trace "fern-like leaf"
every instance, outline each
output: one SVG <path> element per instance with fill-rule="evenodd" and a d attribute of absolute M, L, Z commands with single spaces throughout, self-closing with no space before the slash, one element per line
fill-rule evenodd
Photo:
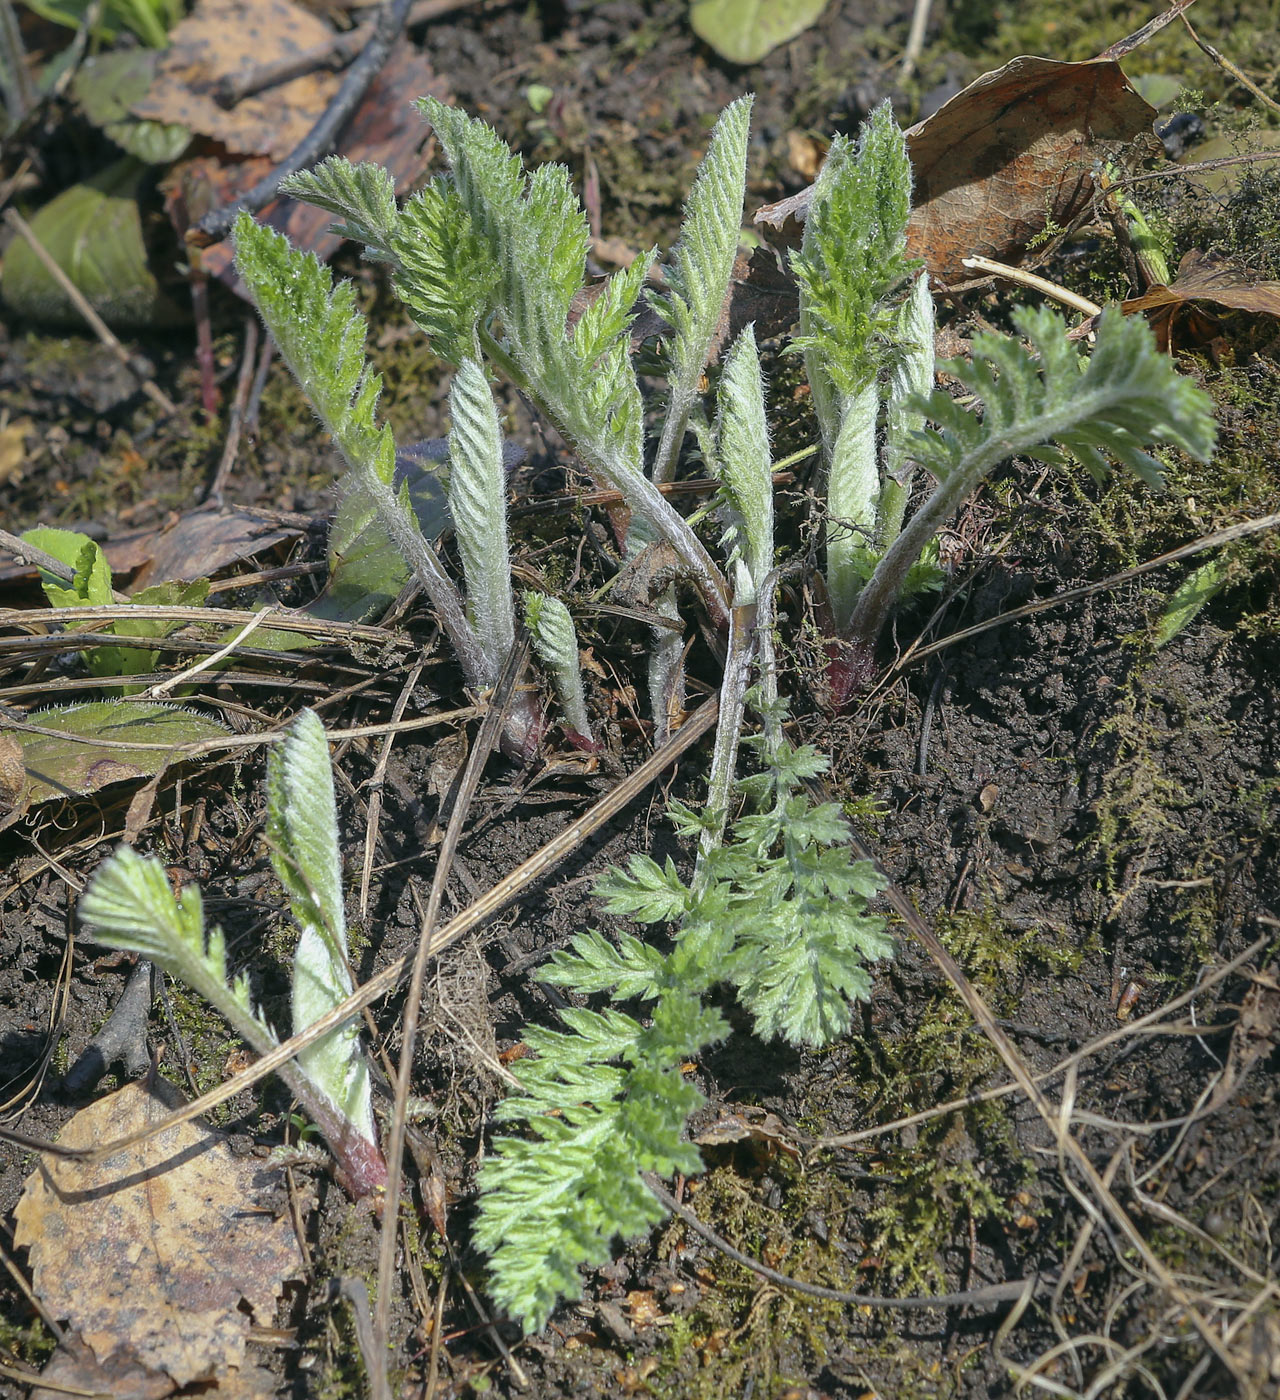
<path fill-rule="evenodd" d="M 336 215 L 332 231 L 342 237 L 362 243 L 373 261 L 394 262 L 392 247 L 399 221 L 393 178 L 388 170 L 369 161 L 354 165 L 342 157 L 334 156 L 322 161 L 309 171 L 301 171 L 287 177 L 281 183 L 281 192 Z"/>
<path fill-rule="evenodd" d="M 219 927 L 206 934 L 201 894 L 197 885 L 189 885 L 175 898 L 164 868 L 157 858 L 140 856 L 132 847 L 123 845 L 99 867 L 79 902 L 78 915 L 100 943 L 148 958 L 187 984 L 225 1016 L 235 1029 L 258 1053 L 267 1053 L 275 1043 L 275 1036 L 252 1008 L 247 981 L 242 978 L 228 980 L 225 940 Z"/>
<path fill-rule="evenodd" d="M 276 344 L 350 468 L 343 487 L 366 501 L 430 596 L 466 675 L 473 684 L 484 684 L 483 654 L 463 612 L 461 598 L 421 534 L 405 491 L 394 490 L 395 443 L 389 426 L 379 424 L 375 415 L 382 380 L 370 370 L 365 357 L 366 324 L 355 307 L 354 292 L 349 282 L 333 286 L 331 274 L 314 256 L 291 248 L 286 239 L 242 212 L 235 223 L 236 266 Z"/>
<path fill-rule="evenodd" d="M 682 1058 L 725 1033 L 723 1019 L 687 993 L 674 991 L 662 999 L 648 1028 L 619 1013 L 565 1012 L 572 1033 L 541 1032 L 530 1041 L 540 1052 L 536 1061 L 519 1063 L 524 1090 L 502 1104 L 502 1117 L 525 1121 L 531 1137 L 498 1137 L 480 1173 L 481 1203 L 474 1238 L 490 1255 L 491 1290 L 496 1301 L 522 1321 L 526 1331 L 539 1330 L 560 1298 L 577 1299 L 583 1291 L 581 1268 L 608 1261 L 615 1237 L 633 1238 L 663 1218 L 663 1208 L 645 1186 L 641 1173 L 694 1172 L 700 1165 L 698 1150 L 681 1136 L 686 1119 L 702 1097 L 680 1074 Z"/>
<path fill-rule="evenodd" d="M 972 361 L 952 360 L 940 366 L 982 400 L 982 416 L 966 409 L 941 390 L 912 402 L 937 425 L 910 438 L 909 451 L 940 483 L 886 553 L 859 598 L 847 631 L 858 650 L 869 655 L 909 572 L 931 540 L 978 485 L 1001 462 L 1020 454 L 1061 462 L 1063 447 L 1076 455 L 1096 478 L 1107 474 L 1110 458 L 1119 461 L 1152 487 L 1162 485 L 1162 466 L 1145 448 L 1152 443 L 1168 443 L 1203 461 L 1212 455 L 1217 433 L 1209 395 L 1189 378 L 1178 373 L 1144 321 L 1109 307 L 1100 318 L 1093 354 L 1083 358 L 1070 342 L 1063 319 L 1048 308 L 1021 308 L 1012 315 L 1017 330 L 1031 342 L 1030 350 L 1013 337 L 985 334 L 975 335 Z"/>
<path fill-rule="evenodd" d="M 452 180 L 442 177 L 431 181 L 405 204 L 392 246 L 396 269 L 392 282 L 397 295 L 406 303 L 418 327 L 430 338 L 434 353 L 454 366 L 466 358 L 480 358 L 477 329 L 493 310 L 501 273 L 487 241 L 477 232 Z"/>

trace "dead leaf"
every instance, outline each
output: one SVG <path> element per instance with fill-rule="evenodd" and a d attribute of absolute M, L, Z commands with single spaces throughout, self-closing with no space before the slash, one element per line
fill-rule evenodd
<path fill-rule="evenodd" d="M 26 460 L 26 441 L 28 434 L 34 432 L 35 426 L 30 418 L 21 418 L 13 421 L 0 421 L 0 485 L 19 482 L 24 478 L 23 468 Z"/>
<path fill-rule="evenodd" d="M 189 511 L 166 522 L 162 528 L 121 536 L 104 544 L 103 548 L 114 575 L 137 571 L 129 589 L 132 593 L 161 582 L 189 582 L 209 577 L 231 564 L 255 557 L 278 544 L 298 538 L 303 532 L 301 528 L 233 507 L 206 506 Z"/>
<path fill-rule="evenodd" d="M 788 155 L 788 166 L 803 178 L 812 181 L 816 178 L 830 144 L 828 141 L 819 140 L 809 133 L 791 128 L 787 133 L 786 138 Z"/>
<path fill-rule="evenodd" d="M 769 1151 L 780 1150 L 798 1161 L 800 1154 L 785 1126 L 776 1115 L 747 1107 L 741 1112 L 724 1113 L 692 1140 L 700 1146 L 719 1146 L 748 1142 L 754 1147 Z"/>
<path fill-rule="evenodd" d="M 449 89 L 434 73 L 424 55 L 402 37 L 343 130 L 336 153 L 356 164 L 369 161 L 391 171 L 398 197 L 415 187 L 429 160 L 428 128 L 411 106 L 415 99 L 428 94 L 447 101 Z M 166 207 L 181 234 L 207 210 L 229 204 L 269 173 L 273 162 L 265 157 L 229 165 L 206 156 L 175 169 L 174 175 L 185 187 L 167 186 Z M 259 221 L 288 236 L 294 246 L 314 253 L 322 262 L 328 259 L 343 241 L 327 231 L 333 220 L 331 213 L 282 197 L 267 205 L 258 215 Z M 233 266 L 233 250 L 229 238 L 198 250 L 202 269 L 248 299 Z M 192 181 L 205 187 L 201 203 L 185 185 Z"/>
<path fill-rule="evenodd" d="M 341 76 L 325 71 L 309 73 L 245 99 L 228 110 L 214 100 L 213 90 L 221 79 L 258 64 L 287 57 L 332 39 L 333 29 L 301 5 L 285 0 L 201 0 L 171 32 L 169 49 L 162 56 L 149 91 L 132 109 L 134 116 L 182 126 L 219 142 L 232 154 L 265 155 L 281 160 L 304 138 L 337 91 Z"/>
<path fill-rule="evenodd" d="M 103 1366 L 117 1356 L 167 1374 L 180 1386 L 225 1375 L 244 1366 L 250 1315 L 240 1306 L 245 1302 L 260 1323 L 269 1323 L 284 1282 L 302 1272 L 302 1257 L 289 1218 L 275 1214 L 269 1199 L 283 1181 L 281 1170 L 232 1152 L 230 1138 L 196 1121 L 165 1130 L 95 1166 L 46 1155 L 26 1182 L 16 1212 L 15 1244 L 28 1246 L 34 1291 L 53 1315 L 68 1320 Z M 58 1138 L 62 1146 L 90 1147 L 154 1123 L 186 1102 L 179 1091 L 163 1080 L 131 1084 L 76 1114 Z"/>
<path fill-rule="evenodd" d="M 144 1366 L 127 1353 L 117 1354 L 101 1365 L 85 1343 L 76 1334 L 69 1334 L 66 1345 L 56 1351 L 41 1373 L 45 1385 L 32 1388 L 30 1400 L 67 1400 L 67 1395 L 99 1395 L 127 1397 L 131 1400 L 161 1400 L 175 1391 L 176 1385 L 169 1376 Z"/>
<path fill-rule="evenodd" d="M 1092 198 L 1091 166 L 1109 147 L 1149 131 L 1157 113 L 1131 88 L 1118 64 L 1110 60 L 1069 63 L 1023 55 L 977 79 L 926 120 L 907 130 L 906 138 L 915 178 L 914 203 L 908 230 L 908 252 L 924 260 L 932 277 L 945 283 L 967 276 L 960 259 L 976 254 L 1014 263 L 1051 219 L 1061 226 L 1069 222 Z M 778 229 L 784 242 L 793 241 L 812 199 L 812 185 L 796 195 L 758 210 L 754 221 Z"/>
<path fill-rule="evenodd" d="M 1121 302 L 1121 308 L 1126 314 L 1147 313 L 1162 349 L 1168 350 L 1174 339 L 1174 326 L 1182 313 L 1206 306 L 1280 318 L 1280 282 L 1258 279 L 1246 270 L 1210 260 L 1197 250 L 1191 250 L 1183 257 L 1173 284 L 1152 286 L 1144 295 Z M 1177 338 L 1179 344 L 1202 343 L 1195 335 L 1193 326 L 1190 341 L 1185 335 Z"/>
<path fill-rule="evenodd" d="M 0 734 L 0 811 L 13 806 L 25 786 L 26 776 L 22 745 L 12 734 Z"/>

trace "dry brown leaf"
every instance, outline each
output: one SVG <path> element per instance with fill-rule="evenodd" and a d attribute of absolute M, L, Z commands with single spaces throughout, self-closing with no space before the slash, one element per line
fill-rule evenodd
<path fill-rule="evenodd" d="M 220 80 L 245 68 L 292 55 L 332 39 L 333 29 L 304 7 L 287 0 L 202 0 L 173 30 L 169 49 L 162 55 L 150 91 L 132 110 L 135 116 L 185 126 L 197 134 L 216 139 L 232 153 L 283 158 L 304 138 L 337 90 L 341 76 L 326 72 L 310 73 L 245 99 L 228 110 L 214 100 L 213 91 Z"/>
<path fill-rule="evenodd" d="M 22 418 L 10 422 L 0 418 L 0 485 L 12 482 L 20 482 L 24 475 L 23 469 L 26 459 L 26 441 L 28 434 L 34 431 L 34 424 L 30 418 Z"/>
<path fill-rule="evenodd" d="M 26 1182 L 16 1212 L 15 1243 L 28 1247 L 34 1290 L 54 1316 L 70 1321 L 102 1366 L 118 1357 L 167 1374 L 180 1386 L 243 1368 L 250 1318 L 240 1303 L 247 1303 L 260 1322 L 269 1322 L 284 1281 L 301 1273 L 303 1262 L 289 1218 L 275 1215 L 269 1199 L 283 1181 L 279 1170 L 232 1152 L 230 1138 L 196 1121 L 164 1131 L 94 1166 L 46 1155 Z M 58 1138 L 61 1146 L 91 1147 L 154 1123 L 185 1103 L 180 1091 L 163 1080 L 132 1084 L 77 1113 Z"/>
<path fill-rule="evenodd" d="M 932 277 L 945 283 L 967 276 L 960 259 L 976 254 L 1014 263 L 1051 220 L 1065 226 L 1092 198 L 1091 165 L 1111 147 L 1150 130 L 1156 113 L 1129 85 L 1118 64 L 1109 60 L 1069 63 L 1022 55 L 995 71 L 982 75 L 925 121 L 908 130 L 906 137 L 915 179 L 914 204 L 907 235 L 910 255 L 923 258 Z M 812 185 L 796 195 L 758 210 L 754 218 L 793 240 L 812 198 Z"/>
<path fill-rule="evenodd" d="M 1153 286 L 1141 296 L 1124 301 L 1121 305 L 1125 314 L 1148 313 L 1161 348 L 1168 349 L 1173 338 L 1174 323 L 1181 312 L 1199 305 L 1280 318 L 1280 282 L 1257 279 L 1246 270 L 1210 260 L 1197 250 L 1191 250 L 1183 257 L 1173 284 Z"/>
<path fill-rule="evenodd" d="M 425 56 L 403 36 L 341 132 L 336 153 L 356 164 L 367 161 L 382 166 L 392 174 L 398 197 L 415 187 L 428 164 L 432 148 L 425 123 L 412 107 L 413 100 L 428 94 L 448 101 L 448 87 L 432 70 Z M 198 157 L 176 168 L 166 191 L 166 207 L 181 232 L 208 209 L 231 204 L 268 174 L 274 163 L 267 158 L 228 163 L 209 157 Z M 328 211 L 281 196 L 259 211 L 258 220 L 287 235 L 294 246 L 314 253 L 325 262 L 343 241 L 328 231 L 334 219 Z M 228 239 L 198 250 L 202 269 L 248 299 L 234 269 L 232 242 Z M 190 181 L 205 188 L 197 197 L 186 187 Z"/>
<path fill-rule="evenodd" d="M 102 548 L 115 575 L 138 571 L 131 584 L 132 592 L 166 581 L 187 582 L 209 577 L 231 564 L 256 557 L 283 541 L 295 539 L 304 532 L 296 525 L 282 524 L 236 507 L 203 506 L 167 521 L 163 527 L 123 536 L 107 542 Z"/>

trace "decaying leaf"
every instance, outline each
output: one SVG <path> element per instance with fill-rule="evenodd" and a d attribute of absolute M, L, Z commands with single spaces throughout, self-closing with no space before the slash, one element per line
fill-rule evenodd
<path fill-rule="evenodd" d="M 397 195 L 405 196 L 426 168 L 429 156 L 426 127 L 412 109 L 413 100 L 428 94 L 447 100 L 447 88 L 433 72 L 425 56 L 402 37 L 342 132 L 337 153 L 356 163 L 367 161 L 383 166 L 393 175 Z M 273 162 L 265 156 L 234 164 L 203 156 L 178 168 L 165 202 L 181 232 L 209 209 L 228 205 L 270 172 Z M 287 235 L 294 246 L 314 253 L 322 261 L 330 257 L 343 240 L 328 231 L 333 216 L 324 211 L 282 196 L 260 211 L 258 220 Z M 234 268 L 232 246 L 228 238 L 198 251 L 203 270 L 244 295 Z"/>
<path fill-rule="evenodd" d="M 1121 305 L 1126 314 L 1147 313 L 1162 349 L 1168 349 L 1175 338 L 1175 324 L 1183 312 L 1205 306 L 1280 318 L 1280 282 L 1257 279 L 1246 270 L 1210 260 L 1197 250 L 1191 250 L 1183 257 L 1174 281 L 1168 286 L 1156 285 L 1141 296 L 1124 301 Z"/>
<path fill-rule="evenodd" d="M 86 795 L 115 782 L 151 776 L 182 756 L 181 746 L 224 736 L 229 732 L 221 723 L 194 710 L 152 701 L 123 700 L 93 702 L 31 713 L 27 722 L 57 733 L 37 734 L 19 733 L 25 768 L 25 781 L 13 798 L 13 811 L 0 820 L 0 829 L 31 806 L 55 797 Z M 77 738 L 104 740 L 122 745 L 116 749 L 77 742 Z M 124 746 L 131 743 L 154 743 L 174 746 L 169 749 L 137 749 Z"/>
<path fill-rule="evenodd" d="M 341 78 L 330 72 L 312 72 L 248 98 L 227 109 L 215 102 L 213 91 L 220 79 L 248 66 L 288 57 L 332 38 L 332 30 L 323 20 L 292 0 L 201 0 L 175 28 L 147 95 L 132 106 L 134 116 L 179 125 L 216 140 L 234 154 L 270 156 L 280 160 L 299 143 L 336 92 Z"/>
<path fill-rule="evenodd" d="M 186 582 L 210 577 L 228 565 L 255 557 L 278 544 L 298 537 L 303 531 L 296 525 L 283 523 L 234 507 L 202 506 L 166 522 L 163 527 L 107 541 L 102 548 L 113 571 L 123 573 L 136 570 L 131 592 L 168 581 Z"/>
<path fill-rule="evenodd" d="M 171 1377 L 179 1386 L 218 1377 L 243 1365 L 251 1315 L 269 1324 L 284 1281 L 299 1274 L 303 1262 L 290 1218 L 273 1210 L 271 1196 L 281 1188 L 281 1172 L 256 1159 L 235 1154 L 229 1138 L 195 1121 L 165 1130 L 95 1166 L 45 1155 L 26 1183 L 16 1211 L 15 1243 L 28 1247 L 34 1290 L 54 1316 L 68 1320 L 102 1365 L 121 1354 Z M 156 1122 L 186 1102 L 177 1089 L 161 1080 L 132 1084 L 76 1114 L 58 1138 L 62 1146 L 91 1147 Z"/>
<path fill-rule="evenodd" d="M 1118 64 L 1110 60 L 1068 63 L 1024 55 L 979 78 L 906 135 L 915 180 L 914 205 L 908 230 L 908 252 L 923 259 L 936 281 L 955 281 L 967 276 L 960 259 L 975 254 L 1014 263 L 1051 221 L 1064 226 L 1087 204 L 1093 193 L 1091 167 L 1111 146 L 1150 131 L 1156 113 L 1129 84 Z M 786 233 L 787 219 L 804 222 L 813 186 L 756 212 L 755 221 Z"/>

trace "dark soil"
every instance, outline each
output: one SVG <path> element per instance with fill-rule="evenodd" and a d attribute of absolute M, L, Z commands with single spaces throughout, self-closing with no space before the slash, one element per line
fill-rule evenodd
<path fill-rule="evenodd" d="M 850 715 L 823 712 L 813 657 L 796 636 L 784 679 L 800 738 L 830 755 L 829 782 L 894 882 L 959 963 L 1166 1272 L 1157 1279 L 1061 1159 L 1055 1131 L 1021 1093 L 994 1094 L 1010 1077 L 952 983 L 904 923 L 854 1036 L 817 1055 L 759 1043 L 730 1004 L 735 1034 L 690 1070 L 708 1100 L 694 1134 L 737 1112 L 758 1131 L 704 1147 L 706 1174 L 675 1189 L 720 1236 L 782 1274 L 837 1290 L 904 1297 L 1040 1280 L 1026 1302 L 908 1311 L 806 1298 L 754 1273 L 675 1220 L 586 1277 L 586 1296 L 531 1339 L 500 1327 L 533 1396 L 824 1397 L 1001 1396 L 1032 1372 L 1055 1395 L 1280 1396 L 1276 1221 L 1280 1203 L 1280 925 L 1277 551 L 1268 534 L 1229 547 L 1225 589 L 1164 647 L 1153 641 L 1169 595 L 1204 556 L 1113 585 L 1111 575 L 1213 529 L 1280 509 L 1275 323 L 1226 322 L 1207 350 L 1186 361 L 1218 401 L 1223 447 L 1210 468 L 1171 459 L 1167 493 L 1014 463 L 953 525 L 950 581 L 936 606 L 901 616 L 894 640 L 938 645 L 895 666 Z M 634 248 L 669 243 L 713 114 L 746 87 L 758 93 L 749 206 L 807 183 L 788 163 L 788 134 L 849 129 L 886 94 L 908 121 L 1017 51 L 1084 58 L 1150 17 L 1144 8 L 1082 1 L 1057 21 L 982 4 L 936 22 L 916 79 L 895 85 L 909 7 L 891 0 L 837 2 L 818 26 L 743 73 L 694 41 L 682 5 L 615 1 L 458 15 L 428 31 L 430 60 L 457 98 L 527 154 L 598 172 L 603 231 Z M 412 1168 L 447 1207 L 447 1247 L 414 1196 L 394 1310 L 393 1378 L 405 1396 L 522 1392 L 468 1300 L 484 1271 L 468 1240 L 474 1180 L 502 1082 L 496 1070 L 528 1021 L 554 1022 L 555 1002 L 531 975 L 575 931 L 605 925 L 590 879 L 637 849 L 689 863 L 662 815 L 667 794 L 700 800 L 706 757 L 699 751 L 477 935 L 447 952 L 430 980 L 415 1092 L 425 1101 Z M 1 322 L 0 415 L 31 420 L 23 472 L 0 483 L 5 527 L 60 523 L 108 539 L 153 526 L 197 497 L 221 453 L 221 426 L 202 424 L 191 335 L 140 340 L 181 420 L 163 423 L 93 344 Z M 12 1127 L 48 1139 L 115 1078 L 76 1095 L 64 1077 L 111 1011 L 130 965 L 76 942 L 62 1010 L 49 1025 L 79 886 L 119 838 L 134 786 L 29 817 L 0 835 L 0 1075 Z M 599 761 L 552 749 L 526 770 L 491 761 L 451 875 L 446 917 L 502 878 L 643 758 L 643 629 L 605 618 L 585 640 L 602 666 L 592 694 L 609 750 Z M 290 935 L 260 839 L 262 763 L 259 755 L 166 777 L 139 845 L 196 880 L 268 1014 L 286 1018 Z M 387 767 L 369 909 L 359 918 L 356 895 L 380 740 L 355 740 L 336 754 L 359 979 L 413 948 L 434 866 L 435 822 L 469 737 L 425 729 L 399 739 Z M 376 1276 L 377 1228 L 321 1171 L 299 1169 L 314 1271 L 275 1320 L 287 1342 L 257 1349 L 283 1395 L 355 1395 L 365 1384 L 354 1325 L 327 1280 Z M 335 458 L 286 373 L 276 367 L 255 441 L 242 450 L 228 499 L 315 515 L 330 507 Z M 397 659 L 335 653 L 247 690 L 213 689 L 270 717 L 312 702 L 335 727 L 385 720 L 406 679 Z M 442 432 L 446 381 L 368 265 L 340 255 L 369 306 L 388 416 L 402 439 Z M 204 1092 L 242 1065 L 241 1047 L 194 999 L 171 987 L 152 1013 L 149 1044 L 167 1077 Z M 1180 252 L 1218 236 L 1253 267 L 1262 263 L 1280 192 L 1262 177 L 1233 202 L 1183 188 L 1166 211 Z M 289 1096 L 271 1079 L 222 1106 L 220 1125 L 275 1147 L 288 1131 Z M 583 531 L 581 515 L 557 514 L 520 529 L 527 564 L 567 578 Z M 38 1370 L 53 1343 L 18 1291 L 8 1287 L 0 1327 L 5 1360 Z M 564 454 L 514 400 L 509 406 L 531 455 L 520 490 L 534 496 L 563 482 Z M 1114 300 L 1127 288 L 1106 247 L 1081 242 L 1048 270 Z M 1136 72 L 1169 65 L 1215 100 L 1226 87 L 1216 69 L 1170 30 L 1169 48 L 1138 51 Z M 405 717 L 467 703 L 447 654 L 432 649 Z M 1252 44 L 1232 6 L 1219 3 L 1200 18 L 1244 66 L 1264 65 L 1274 26 Z M 228 376 L 238 367 L 244 310 L 228 297 L 215 303 L 215 352 Z M 956 331 L 1003 320 L 1013 299 L 979 291 L 952 307 Z M 0 1214 L 9 1218 L 36 1155 L 0 1146 Z M 394 997 L 372 1011 L 394 1062 L 402 1007 Z M 1091 594 L 1008 621 L 1006 611 L 1091 583 Z M 405 624 L 417 642 L 433 639 L 430 615 L 417 604 Z M 5 604 L 36 605 L 39 591 L 10 579 Z M 694 651 L 694 682 L 717 684 L 710 656 Z M 1216 1357 L 1188 1317 L 1194 1306 L 1220 1341 Z M 541 115 L 523 95 L 535 81 L 554 93 Z M 307 579 L 279 586 L 286 604 L 312 597 Z M 1226 130 L 1235 122 L 1236 91 L 1210 114 Z M 351 697 L 337 662 L 374 683 Z M 49 672 L 46 704 L 75 667 Z"/>

